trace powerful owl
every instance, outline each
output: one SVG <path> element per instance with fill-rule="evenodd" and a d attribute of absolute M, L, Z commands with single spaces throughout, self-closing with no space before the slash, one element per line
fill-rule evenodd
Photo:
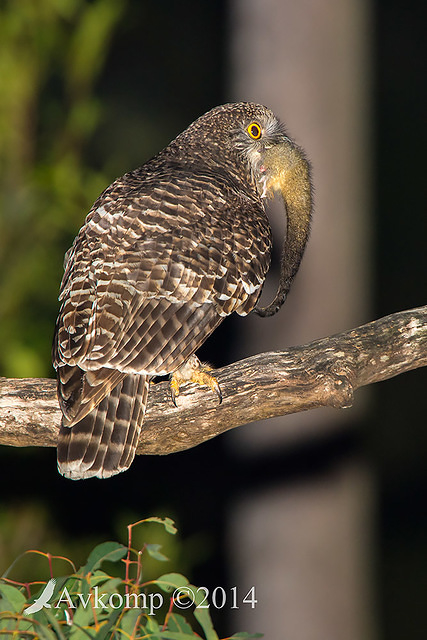
<path fill-rule="evenodd" d="M 227 315 L 235 312 L 244 316 L 253 310 L 262 316 L 273 315 L 283 304 L 301 260 L 308 237 L 312 209 L 309 165 L 302 150 L 290 139 L 271 109 L 250 102 L 221 105 L 204 114 L 146 164 L 116 180 L 97 198 L 64 261 L 64 272 L 59 299 L 61 304 L 54 337 L 53 362 L 58 377 L 58 396 L 63 415 L 58 444 L 58 471 L 70 479 L 105 478 L 126 470 L 133 461 L 145 411 L 151 378 L 170 374 L 173 394 L 177 395 L 181 381 L 192 380 L 207 384 L 221 395 L 215 377 L 202 366 L 194 353 Z M 270 263 L 272 234 L 265 210 L 265 198 L 281 191 L 286 210 L 287 228 L 282 251 L 280 281 L 276 297 L 267 308 L 256 307 Z"/>

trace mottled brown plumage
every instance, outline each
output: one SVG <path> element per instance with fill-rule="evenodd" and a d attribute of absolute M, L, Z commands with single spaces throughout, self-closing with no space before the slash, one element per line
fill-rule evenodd
<path fill-rule="evenodd" d="M 275 188 L 281 189 L 288 211 L 288 234 L 282 263 L 288 270 L 274 302 L 274 312 L 283 302 L 307 241 L 311 204 L 309 197 L 302 202 L 298 194 L 305 189 L 310 194 L 308 171 L 288 190 L 287 177 L 296 162 L 308 166 L 300 150 L 289 140 L 272 112 L 259 104 L 239 103 L 219 106 L 200 118 L 146 164 L 116 180 L 97 199 L 66 257 L 60 296 L 61 305 L 54 338 L 53 360 L 58 376 L 58 395 L 63 415 L 58 447 L 58 470 L 69 478 L 108 477 L 128 468 L 133 459 L 147 401 L 149 378 L 172 373 L 183 366 L 223 319 L 234 311 L 244 316 L 255 307 L 270 264 L 272 238 L 263 200 Z M 290 221 L 301 220 L 302 238 L 289 232 Z M 292 160 L 280 161 L 281 149 L 294 150 Z M 292 255 L 292 270 L 286 260 L 286 251 Z"/>

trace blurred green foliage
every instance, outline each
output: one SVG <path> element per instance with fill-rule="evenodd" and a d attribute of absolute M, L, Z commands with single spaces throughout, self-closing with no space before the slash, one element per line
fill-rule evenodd
<path fill-rule="evenodd" d="M 47 376 L 51 374 L 49 354 L 57 308 L 57 297 L 62 270 L 63 257 L 92 202 L 108 182 L 107 177 L 91 167 L 85 159 L 85 150 L 100 122 L 102 111 L 95 94 L 95 84 L 103 68 L 112 35 L 127 4 L 121 0 L 9 0 L 0 4 L 0 340 L 0 375 L 15 377 Z"/>
<path fill-rule="evenodd" d="M 176 529 L 172 520 L 167 518 L 150 517 L 129 526 L 127 546 L 116 542 L 105 542 L 98 545 L 91 551 L 85 564 L 77 572 L 72 560 L 31 549 L 27 554 L 43 558 L 53 580 L 40 583 L 40 577 L 34 582 L 19 583 L 13 576 L 15 565 L 21 561 L 19 556 L 0 579 L 0 634 L 17 637 L 31 637 L 49 640 L 72 638 L 76 640 L 91 638 L 103 639 L 144 638 L 179 640 L 190 640 L 203 637 L 207 640 L 219 640 L 209 613 L 210 600 L 205 588 L 198 588 L 190 584 L 188 579 L 180 573 L 159 571 L 159 563 L 168 563 L 168 559 L 162 552 L 162 544 L 145 542 L 140 546 L 135 546 L 134 528 L 139 525 L 163 525 L 165 535 L 176 534 Z M 258 638 L 258 634 L 239 633 L 228 638 Z M 35 597 L 39 598 L 43 594 L 47 608 L 35 604 Z M 147 571 L 147 560 L 152 560 L 152 569 Z M 59 570 L 68 572 L 58 577 Z M 31 594 L 33 585 L 36 592 Z"/>
<path fill-rule="evenodd" d="M 214 81 L 218 58 L 218 30 L 212 20 L 214 5 L 196 5 L 177 31 L 176 23 L 182 16 L 182 6 L 117 0 L 0 0 L 0 377 L 52 377 L 50 354 L 54 325 L 59 305 L 57 299 L 63 268 L 63 258 L 92 203 L 113 178 L 155 152 L 198 114 L 210 107 L 219 83 Z M 169 488 L 173 474 L 150 485 L 150 491 L 130 489 L 128 477 L 111 481 L 107 495 L 90 483 L 83 488 L 64 481 L 56 472 L 54 460 L 39 448 L 15 450 L 0 446 L 1 481 L 8 483 L 13 474 L 14 481 L 0 497 L 0 571 L 25 548 L 48 548 L 51 553 L 70 556 L 79 564 L 107 529 L 114 534 L 131 513 L 137 520 L 148 509 L 161 514 L 172 512 Z M 172 562 L 177 562 L 185 573 L 212 557 L 215 534 L 200 532 L 201 526 L 178 543 L 176 537 L 156 535 Z M 31 554 L 23 557 L 13 571 L 16 580 L 39 575 L 45 558 Z M 168 37 L 159 62 L 159 39 L 167 29 L 178 38 Z M 198 34 L 202 50 L 196 57 L 190 34 Z M 179 42 L 185 43 L 185 52 L 192 57 L 184 64 Z M 204 81 L 202 89 L 194 82 L 196 71 Z M 149 541 L 151 533 L 147 524 L 144 534 Z M 202 25 L 211 27 L 204 36 Z M 155 560 L 148 556 L 146 566 Z M 176 510 L 184 511 L 180 502 Z"/>
<path fill-rule="evenodd" d="M 13 559 L 21 555 L 24 549 L 49 549 L 50 553 L 56 555 L 69 555 L 78 563 L 82 562 L 97 541 L 97 537 L 86 532 L 76 540 L 69 533 L 60 531 L 53 515 L 41 501 L 34 501 L 23 500 L 8 505 L 0 504 L 0 573 L 6 569 Z M 40 555 L 24 554 L 15 568 L 13 574 L 14 579 L 26 582 L 39 579 L 45 575 L 46 567 L 46 559 Z"/>
<path fill-rule="evenodd" d="M 160 544 L 145 543 L 140 547 L 135 547 L 132 530 L 139 524 L 161 524 L 167 534 L 176 534 L 176 529 L 172 520 L 152 517 L 128 526 L 128 544 L 124 545 L 117 542 L 105 542 L 96 546 L 91 552 L 85 564 L 77 572 L 71 560 L 32 550 L 27 553 L 45 558 L 52 580 L 39 586 L 41 581 L 20 583 L 11 578 L 16 563 L 20 561 L 19 556 L 0 580 L 0 633 L 11 636 L 42 638 L 49 640 L 72 638 L 76 640 L 88 638 L 145 638 L 177 640 L 189 640 L 202 637 L 208 640 L 218 640 L 209 612 L 209 599 L 205 589 L 192 586 L 186 577 L 179 573 L 159 572 L 159 562 L 167 564 L 168 558 L 162 553 Z M 58 561 L 62 570 L 72 568 L 74 572 L 57 577 Z M 147 574 L 146 559 L 153 559 L 155 569 Z M 35 596 L 39 599 L 42 593 L 48 608 L 35 604 Z M 244 633 L 231 636 L 235 638 L 256 638 L 260 636 Z M 31 594 L 31 586 L 38 586 L 36 594 Z"/>

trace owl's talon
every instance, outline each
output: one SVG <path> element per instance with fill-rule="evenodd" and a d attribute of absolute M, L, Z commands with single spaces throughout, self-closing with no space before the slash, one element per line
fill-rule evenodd
<path fill-rule="evenodd" d="M 199 385 L 207 386 L 218 395 L 219 404 L 221 404 L 223 398 L 219 383 L 215 377 L 209 372 L 213 369 L 208 365 L 203 365 L 194 353 L 181 367 L 170 376 L 170 388 L 171 398 L 175 406 L 177 407 L 176 398 L 180 392 L 180 385 L 186 382 L 192 382 Z"/>
<path fill-rule="evenodd" d="M 210 375 L 209 376 L 211 383 L 209 385 L 213 391 L 217 394 L 219 400 L 219 404 L 221 404 L 223 399 L 223 398 L 220 386 L 217 380 L 214 376 Z"/>
<path fill-rule="evenodd" d="M 170 379 L 170 393 L 173 404 L 178 408 L 177 401 L 176 403 L 176 398 L 179 394 L 180 393 L 179 388 L 179 383 L 176 378 L 173 377 L 173 374 Z"/>

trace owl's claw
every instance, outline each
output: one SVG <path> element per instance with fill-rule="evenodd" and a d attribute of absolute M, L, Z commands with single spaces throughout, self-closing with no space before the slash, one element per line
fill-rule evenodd
<path fill-rule="evenodd" d="M 176 408 L 177 407 L 178 407 L 176 400 L 176 398 L 179 394 L 179 383 L 175 377 L 173 373 L 170 377 L 170 393 L 172 401 Z"/>
<path fill-rule="evenodd" d="M 193 354 L 185 363 L 170 376 L 170 388 L 171 398 L 175 406 L 177 407 L 176 399 L 180 392 L 180 385 L 186 382 L 192 382 L 199 385 L 206 385 L 216 393 L 219 399 L 219 404 L 221 404 L 223 399 L 221 390 L 218 381 L 213 375 L 209 373 L 212 369 L 209 365 L 202 364 L 198 358 Z"/>
<path fill-rule="evenodd" d="M 217 380 L 214 376 L 208 374 L 210 381 L 208 384 L 213 391 L 217 394 L 219 400 L 219 404 L 221 404 L 223 399 L 223 398 L 220 386 Z"/>

